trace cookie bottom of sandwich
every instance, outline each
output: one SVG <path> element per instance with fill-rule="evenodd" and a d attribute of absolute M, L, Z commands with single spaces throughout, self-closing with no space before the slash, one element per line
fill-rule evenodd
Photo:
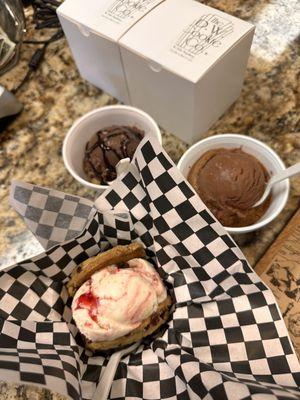
<path fill-rule="evenodd" d="M 158 305 L 157 311 L 146 319 L 135 329 L 126 335 L 109 341 L 105 341 L 93 342 L 86 340 L 86 348 L 87 348 L 93 351 L 99 351 L 115 349 L 124 347 L 132 344 L 150 335 L 156 331 L 162 325 L 166 322 L 169 316 L 169 311 L 171 304 L 171 299 L 169 295 L 165 300 Z"/>

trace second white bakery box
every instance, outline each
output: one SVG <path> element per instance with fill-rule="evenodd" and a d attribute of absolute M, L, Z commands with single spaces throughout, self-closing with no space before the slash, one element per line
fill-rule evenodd
<path fill-rule="evenodd" d="M 59 9 L 60 19 L 79 69 L 83 77 L 110 93 L 123 102 L 136 106 L 150 113 L 162 127 L 189 143 L 197 141 L 237 98 L 241 91 L 254 31 L 254 25 L 192 0 L 167 0 L 163 1 L 143 0 L 122 0 L 108 1 L 86 0 L 82 2 L 78 0 L 66 0 Z M 78 11 L 86 6 L 83 15 Z M 85 30 L 90 32 L 88 37 L 84 35 Z M 79 9 L 75 10 L 74 1 Z"/>

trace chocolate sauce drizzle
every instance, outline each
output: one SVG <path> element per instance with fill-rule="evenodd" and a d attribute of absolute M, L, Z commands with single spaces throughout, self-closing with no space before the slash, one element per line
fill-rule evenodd
<path fill-rule="evenodd" d="M 111 162 L 108 156 L 108 152 L 112 152 L 116 157 L 119 161 L 124 158 L 131 158 L 128 152 L 128 146 L 132 137 L 131 135 L 135 136 L 136 139 L 140 141 L 143 137 L 143 133 L 138 131 L 138 129 L 124 126 L 111 126 L 113 127 L 106 128 L 97 132 L 96 135 L 97 140 L 93 145 L 89 147 L 89 143 L 87 143 L 86 148 L 85 158 L 91 167 L 94 173 L 96 178 L 101 182 L 105 183 L 114 180 L 117 176 L 115 167 L 117 163 L 111 163 Z M 92 152 L 99 147 L 102 150 L 105 172 L 101 171 L 100 173 L 93 164 L 91 157 Z M 116 136 L 120 136 L 120 135 L 124 136 L 124 137 L 120 144 L 121 156 L 116 149 L 112 148 L 108 143 L 109 139 L 111 139 Z"/>

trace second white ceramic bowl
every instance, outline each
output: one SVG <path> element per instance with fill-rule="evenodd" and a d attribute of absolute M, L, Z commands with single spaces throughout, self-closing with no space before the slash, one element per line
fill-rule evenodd
<path fill-rule="evenodd" d="M 83 160 L 87 143 L 95 133 L 101 129 L 114 125 L 134 126 L 145 132 L 145 136 L 156 138 L 161 144 L 161 133 L 159 128 L 155 121 L 146 113 L 134 107 L 122 105 L 113 105 L 96 109 L 84 115 L 76 121 L 72 126 L 64 139 L 62 152 L 65 165 L 70 174 L 80 183 L 89 188 L 96 190 L 100 193 L 107 189 L 107 185 L 96 184 L 89 181 L 83 170 Z"/>
<path fill-rule="evenodd" d="M 194 164 L 206 151 L 218 148 L 236 148 L 240 147 L 246 152 L 257 158 L 266 168 L 271 176 L 284 169 L 285 165 L 281 159 L 269 146 L 258 140 L 247 136 L 236 134 L 222 134 L 203 139 L 192 146 L 185 152 L 178 163 L 178 168 L 186 179 L 190 170 Z M 288 179 L 275 185 L 272 191 L 272 200 L 268 209 L 259 221 L 251 225 L 243 227 L 224 227 L 229 233 L 236 234 L 246 233 L 260 229 L 265 226 L 277 217 L 284 207 L 288 198 L 290 185 Z"/>

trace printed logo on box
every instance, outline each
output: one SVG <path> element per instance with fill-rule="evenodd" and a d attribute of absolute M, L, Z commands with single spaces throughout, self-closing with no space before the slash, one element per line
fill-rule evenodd
<path fill-rule="evenodd" d="M 209 51 L 209 48 L 214 47 L 214 48 L 222 46 L 223 40 L 226 36 L 230 35 L 233 31 L 233 23 L 225 18 L 212 14 L 203 15 L 192 22 L 183 32 L 173 45 L 171 51 L 191 61 L 197 56 L 201 54 L 208 55 Z"/>
<path fill-rule="evenodd" d="M 136 13 L 141 13 L 146 11 L 148 6 L 157 0 L 115 0 L 104 13 L 103 16 L 114 22 L 120 23 L 130 18 L 133 18 Z"/>

